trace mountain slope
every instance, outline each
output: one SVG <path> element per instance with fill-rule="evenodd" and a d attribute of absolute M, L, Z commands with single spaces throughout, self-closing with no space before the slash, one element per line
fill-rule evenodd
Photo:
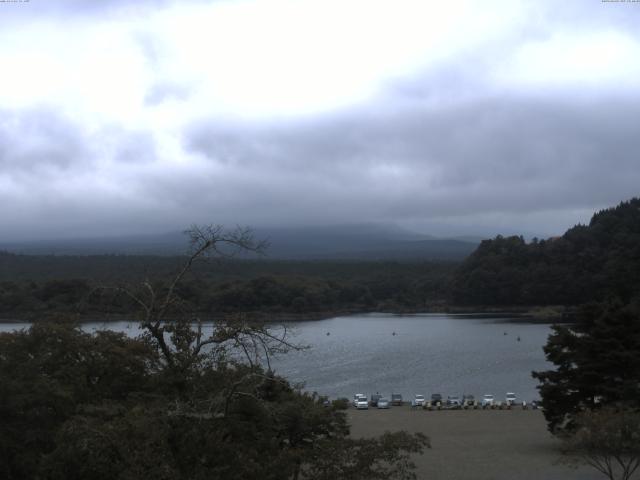
<path fill-rule="evenodd" d="M 441 239 L 404 230 L 393 226 L 370 224 L 287 228 L 256 228 L 255 238 L 268 240 L 270 245 L 266 253 L 269 259 L 322 260 L 338 259 L 345 260 L 461 260 L 471 253 L 478 243 L 476 242 L 453 239 Z M 0 245 L 0 249 L 16 253 L 39 255 L 53 254 L 58 255 L 89 255 L 112 254 L 141 255 L 179 255 L 186 251 L 186 238 L 181 232 L 170 232 L 165 234 L 128 236 L 110 238 L 78 239 L 51 241 L 37 241 Z"/>
<path fill-rule="evenodd" d="M 634 198 L 615 207 L 595 213 L 588 226 L 578 225 L 570 229 L 561 237 L 526 243 L 522 237 L 500 237 L 483 241 L 472 255 L 464 261 L 455 274 L 452 286 L 452 300 L 458 304 L 492 305 L 541 304 L 578 304 L 594 300 L 600 300 L 612 296 L 627 300 L 640 292 L 640 198 Z"/>

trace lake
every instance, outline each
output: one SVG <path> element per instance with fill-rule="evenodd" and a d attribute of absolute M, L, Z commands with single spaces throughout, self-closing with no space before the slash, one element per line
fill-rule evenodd
<path fill-rule="evenodd" d="M 498 400 L 503 399 L 506 392 L 515 392 L 520 400 L 530 401 L 539 397 L 531 371 L 548 369 L 552 366 L 546 362 L 542 348 L 550 332 L 549 324 L 510 322 L 510 318 L 485 316 L 432 314 L 397 315 L 387 314 L 360 314 L 315 321 L 288 323 L 294 343 L 309 345 L 307 350 L 291 352 L 273 359 L 272 364 L 276 372 L 294 382 L 305 382 L 305 390 L 318 392 L 334 398 L 341 396 L 352 398 L 354 393 L 400 393 L 406 398 L 412 398 L 415 393 L 451 395 L 474 394 L 477 398 L 486 393 L 494 394 Z M 88 331 L 103 328 L 135 334 L 138 326 L 133 323 L 116 322 L 112 323 L 88 323 L 82 326 Z M 0 324 L 0 332 L 24 327 L 24 324 Z"/>

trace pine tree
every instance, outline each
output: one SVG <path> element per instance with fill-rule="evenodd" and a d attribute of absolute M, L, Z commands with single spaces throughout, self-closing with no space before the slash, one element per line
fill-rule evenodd
<path fill-rule="evenodd" d="M 640 306 L 638 301 L 625 305 L 614 301 L 606 304 L 592 304 L 582 307 L 578 316 L 578 323 L 571 326 L 556 326 L 544 349 L 548 360 L 556 366 L 556 370 L 533 372 L 533 376 L 541 381 L 539 388 L 544 403 L 544 413 L 551 431 L 556 432 L 566 429 L 572 429 L 575 415 L 585 410 L 597 409 L 605 404 L 640 410 Z"/>

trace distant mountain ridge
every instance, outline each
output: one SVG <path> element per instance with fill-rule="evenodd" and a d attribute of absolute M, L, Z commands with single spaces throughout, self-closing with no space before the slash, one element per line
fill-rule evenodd
<path fill-rule="evenodd" d="M 354 225 L 266 228 L 256 228 L 254 232 L 257 239 L 266 239 L 271 243 L 265 255 L 272 259 L 321 260 L 341 259 L 366 260 L 461 260 L 471 253 L 479 242 L 472 239 L 440 238 L 413 232 L 389 225 L 363 224 Z M 0 244 L 0 249 L 16 253 L 36 255 L 85 255 L 108 254 L 135 255 L 178 255 L 186 252 L 187 238 L 180 232 L 169 232 L 157 235 L 136 235 L 107 238 L 57 240 Z"/>

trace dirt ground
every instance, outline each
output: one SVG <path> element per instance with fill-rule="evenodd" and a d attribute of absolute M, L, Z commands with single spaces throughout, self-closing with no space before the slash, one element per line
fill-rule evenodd
<path fill-rule="evenodd" d="M 415 458 L 419 479 L 432 480 L 501 480 L 505 479 L 532 480 L 596 480 L 604 478 L 601 474 L 589 467 L 571 467 L 559 461 L 561 454 L 558 449 L 559 442 L 548 433 L 542 413 L 538 410 L 447 410 L 439 411 L 413 410 L 407 406 L 382 410 L 374 408 L 367 410 L 349 409 L 348 415 L 352 428 L 352 437 L 376 436 L 387 431 L 405 430 L 411 432 L 422 432 L 431 438 L 432 448 Z"/>

